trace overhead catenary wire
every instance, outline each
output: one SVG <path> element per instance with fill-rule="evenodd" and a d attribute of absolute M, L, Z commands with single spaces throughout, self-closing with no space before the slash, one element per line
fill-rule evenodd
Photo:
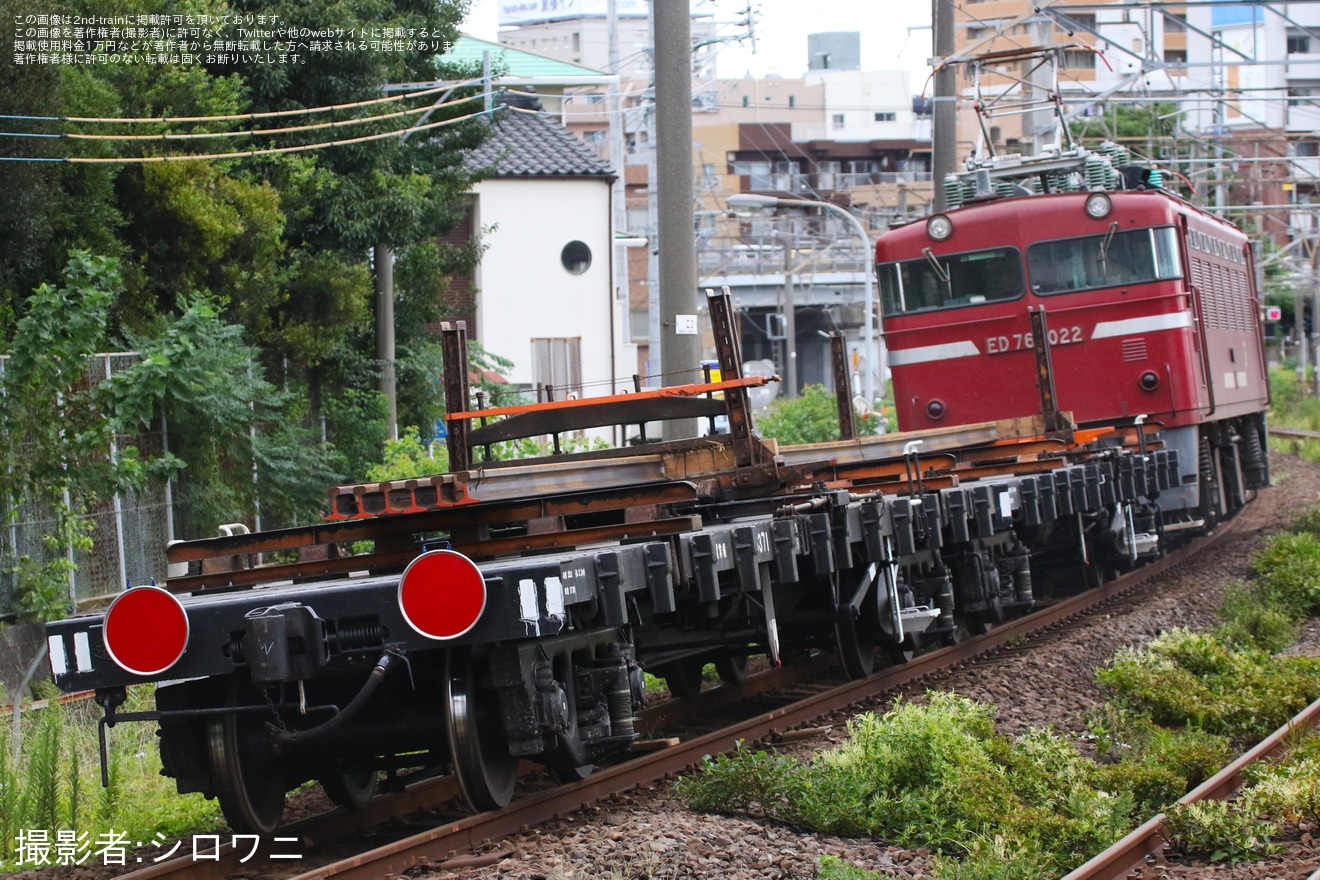
<path fill-rule="evenodd" d="M 273 118 L 286 116 L 305 115 L 351 109 L 427 96 L 456 88 L 483 82 L 483 77 L 406 93 L 342 104 L 326 105 L 310 108 L 217 115 L 168 117 L 98 117 L 52 116 L 0 115 L 0 119 L 32 121 L 107 124 L 161 124 L 198 123 Z"/>
<path fill-rule="evenodd" d="M 105 141 L 136 141 L 208 139 L 286 134 L 353 126 L 426 113 L 441 108 L 465 103 L 481 99 L 479 94 L 437 104 L 427 105 L 380 115 L 331 121 L 302 126 L 291 126 L 269 129 L 254 129 L 218 132 L 201 132 L 142 134 L 90 134 L 74 132 L 51 133 L 0 132 L 0 137 L 28 137 L 54 139 Z"/>
<path fill-rule="evenodd" d="M 206 154 L 180 154 L 134 157 L 22 157 L 0 156 L 0 162 L 30 162 L 86 164 L 143 164 L 163 162 L 182 162 L 248 158 L 260 156 L 304 152 L 351 144 L 361 143 L 403 136 L 413 132 L 435 129 L 492 114 L 501 108 L 497 107 L 427 124 L 392 130 L 387 132 L 311 144 Z"/>

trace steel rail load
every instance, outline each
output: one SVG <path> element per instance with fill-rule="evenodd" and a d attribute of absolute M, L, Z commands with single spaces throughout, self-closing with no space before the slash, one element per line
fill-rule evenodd
<path fill-rule="evenodd" d="M 167 551 L 174 575 L 162 587 L 133 587 L 107 609 L 47 626 L 53 678 L 62 690 L 95 690 L 106 729 L 131 720 L 158 724 L 163 768 L 181 791 L 216 796 L 234 829 L 267 834 L 279 825 L 287 791 L 317 779 L 338 804 L 360 805 L 374 793 L 380 774 L 452 771 L 475 810 L 502 806 L 512 799 L 519 759 L 541 762 L 559 781 L 583 778 L 597 761 L 632 747 L 634 715 L 644 703 L 642 668 L 664 677 L 678 697 L 697 692 L 707 662 L 729 681 L 743 677 L 749 656 L 764 655 L 775 665 L 831 650 L 851 677 L 870 675 L 878 657 L 896 664 L 927 645 L 950 642 L 1027 610 L 1041 592 L 1074 592 L 1158 555 L 1174 537 L 1160 502 L 1197 479 L 1197 464 L 1140 421 L 1076 428 L 1058 412 L 926 431 L 782 448 L 754 434 L 728 291 L 707 296 L 723 381 L 665 394 L 664 415 L 675 419 L 724 412 L 727 434 L 514 463 L 479 460 L 489 438 L 575 430 L 586 425 L 635 423 L 653 418 L 657 400 L 633 395 L 510 409 L 484 427 L 469 403 L 463 325 L 444 328 L 451 472 L 436 477 L 330 489 L 327 521 L 314 526 L 180 542 Z M 122 712 L 128 685 L 156 684 L 154 711 Z"/>

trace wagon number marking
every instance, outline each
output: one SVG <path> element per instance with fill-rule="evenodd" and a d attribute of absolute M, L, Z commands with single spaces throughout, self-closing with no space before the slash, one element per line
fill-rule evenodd
<path fill-rule="evenodd" d="M 1007 336 L 987 337 L 986 342 L 987 352 L 993 354 L 1030 349 L 1034 347 L 1033 337 L 1031 333 L 1025 332 Z M 1051 328 L 1048 332 L 1049 344 L 1053 346 L 1077 343 L 1083 342 L 1083 335 L 1080 326 L 1073 326 L 1059 329 Z"/>

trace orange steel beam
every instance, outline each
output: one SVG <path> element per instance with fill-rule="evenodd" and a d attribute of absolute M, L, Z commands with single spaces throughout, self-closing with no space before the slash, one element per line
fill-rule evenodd
<path fill-rule="evenodd" d="M 579 399 L 572 399 L 514 406 L 450 413 L 445 415 L 446 421 L 462 421 L 535 412 L 580 408 L 619 403 L 632 403 L 640 401 L 677 397 L 694 397 L 736 388 L 759 387 L 771 381 L 765 377 L 747 377 L 716 382 L 673 386 L 636 392 Z"/>

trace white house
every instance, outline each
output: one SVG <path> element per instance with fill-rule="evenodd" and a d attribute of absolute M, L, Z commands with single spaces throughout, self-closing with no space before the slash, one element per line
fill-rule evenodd
<path fill-rule="evenodd" d="M 473 221 L 485 249 L 476 271 L 475 337 L 486 350 L 514 361 L 509 380 L 531 391 L 548 387 L 553 398 L 603 396 L 629 386 L 636 359 L 635 347 L 622 341 L 621 326 L 622 304 L 615 295 L 611 187 L 614 177 L 609 167 L 550 114 L 507 108 L 496 115 L 492 135 L 468 160 L 475 166 L 496 168 L 495 174 L 473 187 Z"/>

